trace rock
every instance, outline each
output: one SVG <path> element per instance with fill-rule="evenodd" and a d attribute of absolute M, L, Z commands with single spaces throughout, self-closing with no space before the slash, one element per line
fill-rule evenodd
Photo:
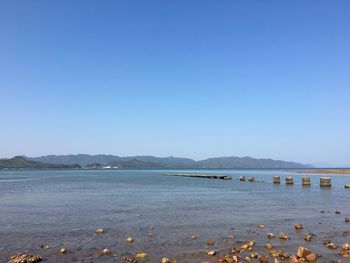
<path fill-rule="evenodd" d="M 238 262 L 239 260 L 239 258 L 238 257 L 234 255 L 235 256 L 232 256 L 233 263 L 234 262 Z"/>
<path fill-rule="evenodd" d="M 236 254 L 240 253 L 240 248 L 232 248 L 231 251 L 232 254 Z"/>
<path fill-rule="evenodd" d="M 303 225 L 301 224 L 296 224 L 295 227 L 296 230 L 300 230 L 303 229 Z"/>
<path fill-rule="evenodd" d="M 274 234 L 272 233 L 268 233 L 267 236 L 267 238 L 271 239 L 275 238 Z"/>
<path fill-rule="evenodd" d="M 341 250 L 339 253 L 339 255 L 345 257 L 345 258 L 349 258 L 350 260 L 350 251 L 346 250 Z"/>
<path fill-rule="evenodd" d="M 345 223 L 349 223 L 350 222 L 350 218 L 346 217 L 345 219 Z"/>
<path fill-rule="evenodd" d="M 299 263 L 299 262 L 298 258 L 294 255 L 290 257 L 289 262 L 290 263 Z"/>
<path fill-rule="evenodd" d="M 132 243 L 134 241 L 132 237 L 130 236 L 129 237 L 128 236 L 126 240 L 128 243 Z"/>
<path fill-rule="evenodd" d="M 304 247 L 299 247 L 297 250 L 296 256 L 299 258 L 306 258 L 306 256 L 312 253 L 310 250 Z"/>
<path fill-rule="evenodd" d="M 349 189 L 350 189 L 350 184 L 345 184 L 344 188 Z"/>
<path fill-rule="evenodd" d="M 105 229 L 103 228 L 97 228 L 96 231 L 96 233 L 101 234 L 105 232 Z"/>
<path fill-rule="evenodd" d="M 344 256 L 342 257 L 350 258 L 350 245 L 349 243 L 345 243 L 342 245 L 341 252 L 340 250 L 339 255 Z"/>
<path fill-rule="evenodd" d="M 241 249 L 246 250 L 249 248 L 249 244 L 248 243 L 244 243 L 246 244 L 241 245 Z"/>
<path fill-rule="evenodd" d="M 235 262 L 232 257 L 233 256 L 227 255 L 226 254 L 223 258 L 219 258 L 218 261 L 218 263 L 233 263 Z M 207 263 L 209 263 L 208 260 Z"/>
<path fill-rule="evenodd" d="M 105 255 L 109 255 L 110 254 L 110 250 L 108 248 L 104 248 L 102 251 L 102 254 Z"/>
<path fill-rule="evenodd" d="M 161 263 L 171 263 L 171 260 L 169 258 L 165 257 L 163 257 L 161 261 Z"/>
<path fill-rule="evenodd" d="M 148 256 L 147 253 L 141 252 L 140 252 L 136 254 L 136 258 L 143 259 L 147 257 Z"/>
<path fill-rule="evenodd" d="M 40 248 L 48 249 L 49 247 L 49 245 L 46 245 L 42 244 L 41 243 Z"/>
<path fill-rule="evenodd" d="M 246 258 L 245 256 L 245 261 L 250 262 L 251 260 L 251 259 L 248 255 Z"/>
<path fill-rule="evenodd" d="M 229 235 L 225 238 L 228 240 L 233 240 L 234 238 L 234 236 L 233 235 Z"/>
<path fill-rule="evenodd" d="M 283 260 L 290 258 L 290 255 L 288 253 L 281 250 L 275 251 L 277 250 L 271 250 L 270 253 L 270 255 L 274 257 L 278 257 Z"/>
<path fill-rule="evenodd" d="M 289 238 L 285 233 L 281 232 L 280 231 L 279 238 L 282 240 L 288 240 Z"/>
<path fill-rule="evenodd" d="M 263 255 L 260 255 L 258 258 L 259 262 L 262 263 L 268 263 L 269 261 L 268 262 L 268 257 Z"/>
<path fill-rule="evenodd" d="M 67 253 L 67 249 L 65 248 L 61 248 L 59 251 L 60 254 L 66 254 Z"/>
<path fill-rule="evenodd" d="M 265 228 L 265 225 L 263 224 L 258 224 L 258 228 Z"/>
<path fill-rule="evenodd" d="M 267 249 L 269 250 L 273 248 L 273 245 L 271 243 L 267 243 L 266 246 Z"/>
<path fill-rule="evenodd" d="M 148 232 L 148 237 L 153 237 L 155 235 L 151 232 Z"/>
<path fill-rule="evenodd" d="M 207 255 L 211 256 L 215 256 L 216 255 L 216 251 L 215 250 L 211 250 L 207 252 Z"/>
<path fill-rule="evenodd" d="M 254 241 L 250 241 L 245 243 L 241 245 L 241 249 L 250 251 L 252 250 L 254 245 L 255 245 L 255 241 L 253 240 Z"/>
<path fill-rule="evenodd" d="M 191 238 L 193 240 L 197 239 L 198 238 L 194 235 L 192 235 Z"/>
<path fill-rule="evenodd" d="M 250 258 L 254 258 L 254 259 L 258 258 L 259 254 L 258 256 L 258 253 L 251 253 L 250 256 Z"/>
<path fill-rule="evenodd" d="M 133 257 L 128 256 L 124 256 L 122 259 L 125 261 L 135 263 L 137 263 L 137 260 Z"/>
<path fill-rule="evenodd" d="M 305 235 L 304 240 L 308 242 L 311 242 L 313 237 L 311 233 L 309 233 Z"/>
<path fill-rule="evenodd" d="M 290 258 L 290 256 L 287 252 L 281 251 L 279 255 L 280 258 L 282 259 L 286 259 Z"/>
<path fill-rule="evenodd" d="M 240 176 L 239 179 L 241 181 L 245 181 L 246 180 L 245 176 Z"/>
<path fill-rule="evenodd" d="M 253 177 L 249 177 L 248 180 L 250 182 L 254 182 L 255 180 L 255 178 Z"/>
<path fill-rule="evenodd" d="M 92 254 L 93 257 L 100 257 L 102 255 L 101 251 L 94 251 Z"/>
<path fill-rule="evenodd" d="M 335 214 L 337 214 L 337 215 L 341 214 L 341 212 L 337 210 L 336 209 Z"/>
<path fill-rule="evenodd" d="M 11 256 L 8 262 L 9 263 L 33 263 L 42 261 L 42 257 L 38 255 L 30 254 L 16 254 L 18 255 Z"/>
<path fill-rule="evenodd" d="M 337 249 L 337 246 L 334 244 L 335 243 L 329 240 L 327 240 L 322 243 L 328 248 L 331 249 Z"/>
<path fill-rule="evenodd" d="M 215 245 L 215 242 L 211 240 L 208 240 L 207 243 L 207 245 L 211 246 Z"/>
<path fill-rule="evenodd" d="M 306 260 L 309 262 L 317 262 L 318 256 L 314 253 L 312 253 L 306 256 Z"/>
<path fill-rule="evenodd" d="M 345 243 L 342 245 L 342 249 L 345 250 L 350 250 L 350 244 L 349 243 Z"/>
<path fill-rule="evenodd" d="M 271 250 L 270 253 L 271 256 L 275 257 L 279 257 L 279 251 L 273 250 Z"/>

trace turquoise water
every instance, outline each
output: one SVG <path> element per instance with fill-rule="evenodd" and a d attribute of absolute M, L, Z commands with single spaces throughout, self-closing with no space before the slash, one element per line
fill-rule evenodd
<path fill-rule="evenodd" d="M 125 255 L 133 255 L 137 252 L 144 251 L 150 255 L 144 262 L 159 262 L 162 256 L 175 258 L 180 262 L 198 262 L 214 260 L 202 254 L 210 248 L 228 248 L 238 242 L 252 239 L 257 240 L 256 250 L 267 255 L 263 245 L 267 242 L 266 233 L 283 231 L 292 237 L 290 241 L 272 240 L 275 246 L 293 254 L 298 245 L 304 245 L 323 255 L 323 259 L 338 259 L 338 251 L 325 249 L 321 242 L 326 239 L 331 239 L 340 244 L 350 239 L 350 224 L 344 223 L 344 217 L 350 217 L 350 190 L 344 189 L 344 184 L 350 182 L 350 176 L 332 175 L 333 187 L 325 189 L 318 186 L 320 175 L 311 175 L 312 187 L 301 187 L 301 174 L 286 171 L 268 170 L 165 170 L 15 170 L 0 171 L 0 262 L 4 261 L 17 252 L 32 252 L 40 254 L 49 262 L 124 262 L 121 258 Z M 159 175 L 165 172 L 228 174 L 234 176 L 232 181 L 167 176 Z M 238 181 L 240 175 L 253 176 L 260 182 L 252 183 Z M 316 236 L 313 243 L 306 243 L 303 239 L 306 232 L 313 232 Z M 284 176 L 294 176 L 295 185 L 287 187 L 284 183 Z M 96 256 L 97 252 L 105 247 L 111 249 L 112 254 L 108 256 Z M 271 184 L 273 175 L 281 175 L 282 185 Z M 61 247 L 67 247 L 70 253 L 60 256 L 56 251 Z M 295 223 L 303 223 L 304 230 L 297 233 L 294 229 Z M 106 233 L 100 236 L 94 232 L 97 227 L 106 228 Z M 131 244 L 126 243 L 125 238 L 130 235 L 136 240 Z M 216 246 L 210 247 L 205 243 L 210 239 L 216 241 Z M 224 240 L 229 235 L 235 236 L 233 241 Z M 259 223 L 265 224 L 265 229 L 256 228 Z M 48 249 L 39 248 L 41 244 L 49 245 Z M 197 240 L 190 240 L 191 235 L 197 235 Z M 340 215 L 334 214 L 336 210 L 342 211 Z M 149 231 L 153 233 L 153 237 L 148 236 Z"/>

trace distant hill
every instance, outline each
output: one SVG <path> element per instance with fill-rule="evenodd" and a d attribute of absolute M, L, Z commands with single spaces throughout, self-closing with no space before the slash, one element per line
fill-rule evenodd
<path fill-rule="evenodd" d="M 146 163 L 169 165 L 192 165 L 196 163 L 196 161 L 187 158 L 165 157 L 164 158 L 149 156 L 120 157 L 119 156 L 98 154 L 100 155 L 77 154 L 75 155 L 51 155 L 36 157 L 24 157 L 30 160 L 48 163 L 67 164 L 78 164 L 82 166 L 92 165 L 94 164 L 105 165 L 122 163 L 126 163 L 127 167 L 129 162 L 136 160 Z"/>
<path fill-rule="evenodd" d="M 127 168 L 205 168 L 237 168 L 235 169 L 243 168 L 289 168 L 287 169 L 296 168 L 312 168 L 311 165 L 294 162 L 288 162 L 279 160 L 265 159 L 257 159 L 250 157 L 221 157 L 213 158 L 197 161 L 188 158 L 168 157 L 141 156 L 125 157 L 110 155 L 99 154 L 101 155 L 76 154 L 78 155 L 51 155 L 31 158 L 25 157 L 29 160 L 38 162 L 56 164 L 63 164 L 67 165 L 78 164 L 84 167 L 91 168 L 98 168 L 106 165 L 110 165 L 114 167 Z"/>
<path fill-rule="evenodd" d="M 279 160 L 267 159 L 257 159 L 250 157 L 220 157 L 218 158 L 212 158 L 201 161 L 198 162 L 198 167 L 203 168 L 253 168 L 251 169 L 258 168 L 297 168 L 301 167 L 310 168 L 313 166 L 294 162 L 288 162 Z"/>
<path fill-rule="evenodd" d="M 81 168 L 81 166 L 79 165 L 55 164 L 49 163 L 45 163 L 34 161 L 28 160 L 25 158 L 21 156 L 17 156 L 10 159 L 0 159 L 0 169 L 16 169 L 20 168 L 41 169 L 66 169 Z"/>
<path fill-rule="evenodd" d="M 78 164 L 82 166 L 85 166 L 89 164 L 94 164 L 92 163 L 104 165 L 123 159 L 122 158 L 117 156 L 111 155 L 101 155 L 103 154 L 98 155 L 78 154 L 75 155 L 51 155 L 36 157 L 35 158 L 25 157 L 29 160 L 30 160 L 47 163 L 64 164 Z"/>

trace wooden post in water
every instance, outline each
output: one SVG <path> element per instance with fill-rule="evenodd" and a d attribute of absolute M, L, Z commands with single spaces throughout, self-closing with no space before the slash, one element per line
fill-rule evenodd
<path fill-rule="evenodd" d="M 246 180 L 245 176 L 240 176 L 239 179 L 241 181 L 246 181 Z"/>
<path fill-rule="evenodd" d="M 320 186 L 323 187 L 330 187 L 332 186 L 331 179 L 330 177 L 320 177 Z"/>
<path fill-rule="evenodd" d="M 286 184 L 289 185 L 293 185 L 294 183 L 293 177 L 286 177 L 285 180 L 286 180 Z"/>
<path fill-rule="evenodd" d="M 273 179 L 273 183 L 276 184 L 280 184 L 281 183 L 280 178 L 280 176 L 274 176 Z"/>
<path fill-rule="evenodd" d="M 311 182 L 310 177 L 302 177 L 302 185 L 305 186 L 310 186 L 311 184 Z"/>

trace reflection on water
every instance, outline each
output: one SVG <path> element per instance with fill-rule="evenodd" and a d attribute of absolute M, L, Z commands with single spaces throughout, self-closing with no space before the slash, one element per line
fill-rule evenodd
<path fill-rule="evenodd" d="M 311 177 L 312 187 L 301 187 L 301 175 L 286 171 L 250 170 L 192 170 L 179 172 L 225 174 L 232 175 L 233 181 L 165 176 L 159 174 L 180 171 L 124 170 L 24 171 L 0 171 L 0 235 L 7 238 L 0 238 L 0 258 L 7 258 L 16 252 L 31 251 L 41 254 L 51 262 L 72 262 L 82 259 L 95 262 L 119 262 L 122 255 L 144 251 L 149 254 L 147 262 L 158 262 L 161 256 L 176 257 L 182 262 L 202 262 L 207 257 L 200 254 L 209 248 L 206 243 L 208 239 L 217 241 L 215 248 L 227 248 L 239 241 L 254 239 L 258 242 L 256 247 L 266 254 L 266 250 L 262 246 L 267 242 L 266 233 L 283 231 L 293 238 L 289 241 L 272 240 L 273 245 L 293 253 L 299 244 L 306 246 L 330 259 L 338 259 L 337 251 L 326 250 L 321 243 L 325 239 L 331 239 L 339 243 L 349 241 L 350 225 L 344 223 L 345 216 L 350 216 L 350 190 L 344 189 L 344 184 L 350 182 L 350 178 L 345 176 L 332 176 L 333 188 L 319 188 L 319 175 L 306 175 Z M 95 253 L 105 247 L 111 248 L 112 255 L 108 257 L 96 257 Z M 253 183 L 237 181 L 239 175 L 254 176 L 259 182 Z M 303 239 L 306 232 L 316 233 L 315 242 L 306 244 Z M 64 256 L 58 255 L 57 250 L 62 246 L 68 247 L 70 253 Z M 283 179 L 287 176 L 293 176 L 295 184 L 291 186 L 286 186 Z M 273 175 L 281 175 L 282 185 L 271 184 Z M 303 223 L 304 231 L 296 232 L 294 228 L 295 223 Z M 97 227 L 103 227 L 107 230 L 105 234 L 99 235 L 94 232 Z M 124 239 L 131 234 L 135 241 L 129 245 Z M 42 243 L 50 245 L 50 249 L 39 248 Z M 257 229 L 258 222 L 266 225 L 264 229 Z M 224 240 L 229 235 L 234 235 L 234 241 Z M 189 239 L 192 234 L 198 236 L 196 240 Z M 335 210 L 339 210 L 343 214 L 335 215 Z M 152 238 L 147 234 L 153 232 Z"/>

